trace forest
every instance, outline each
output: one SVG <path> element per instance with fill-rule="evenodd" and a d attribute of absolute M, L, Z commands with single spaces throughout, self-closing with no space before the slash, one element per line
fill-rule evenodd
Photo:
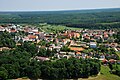
<path fill-rule="evenodd" d="M 64 11 L 43 11 L 39 12 L 41 11 L 31 12 L 0 12 L 0 23 L 12 23 L 16 24 L 23 23 L 35 24 L 40 23 L 44 23 L 60 25 L 65 25 L 69 27 L 77 27 L 82 28 L 99 29 L 104 29 L 115 28 L 119 28 L 120 22 L 120 10 L 119 8 L 117 9 L 106 9 L 100 10 L 102 9 L 94 10 L 87 10 L 83 11 L 85 10 L 80 11 L 82 10 Z"/>

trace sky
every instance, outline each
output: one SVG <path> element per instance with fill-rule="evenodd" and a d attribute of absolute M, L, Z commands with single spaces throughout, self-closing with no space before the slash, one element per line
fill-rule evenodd
<path fill-rule="evenodd" d="M 0 0 L 0 11 L 47 11 L 62 10 L 75 10 L 90 9 L 94 9 L 109 8 L 120 8 L 120 0 Z"/>

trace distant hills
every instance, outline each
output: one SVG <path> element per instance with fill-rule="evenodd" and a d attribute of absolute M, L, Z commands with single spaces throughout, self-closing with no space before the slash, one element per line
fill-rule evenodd
<path fill-rule="evenodd" d="M 111 8 L 109 9 L 99 9 L 83 10 L 75 10 L 59 11 L 29 11 L 21 12 L 23 11 L 19 12 L 0 12 L 0 23 L 12 23 L 16 24 L 23 23 L 34 24 L 45 23 L 59 25 L 65 25 L 71 27 L 89 28 L 118 28 L 120 27 L 120 8 Z"/>
<path fill-rule="evenodd" d="M 79 10 L 67 10 L 53 11 L 0 11 L 0 14 L 5 13 L 20 13 L 18 14 L 23 13 L 36 13 L 39 14 L 37 13 L 42 14 L 52 14 L 56 13 L 54 14 L 59 13 L 57 14 L 64 13 L 62 14 L 69 13 L 91 13 L 104 12 L 116 12 L 120 11 L 120 8 L 108 8 L 104 9 L 93 9 Z"/>

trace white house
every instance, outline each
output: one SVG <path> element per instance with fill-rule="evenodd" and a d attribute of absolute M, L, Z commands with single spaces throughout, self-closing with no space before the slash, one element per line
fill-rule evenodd
<path fill-rule="evenodd" d="M 97 43 L 95 42 L 90 42 L 90 47 L 92 48 L 96 48 L 97 47 Z"/>

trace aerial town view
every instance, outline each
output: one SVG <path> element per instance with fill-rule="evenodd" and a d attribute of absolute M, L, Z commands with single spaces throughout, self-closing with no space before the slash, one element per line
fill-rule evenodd
<path fill-rule="evenodd" d="M 39 0 L 19 0 L 21 1 L 13 0 L 0 0 L 1 5 L 0 6 L 0 80 L 120 80 L 120 1 L 118 0 L 112 1 L 114 0 L 89 0 L 91 3 L 87 2 L 88 0 L 75 0 L 77 1 L 69 0 L 43 0 L 45 1 Z"/>

